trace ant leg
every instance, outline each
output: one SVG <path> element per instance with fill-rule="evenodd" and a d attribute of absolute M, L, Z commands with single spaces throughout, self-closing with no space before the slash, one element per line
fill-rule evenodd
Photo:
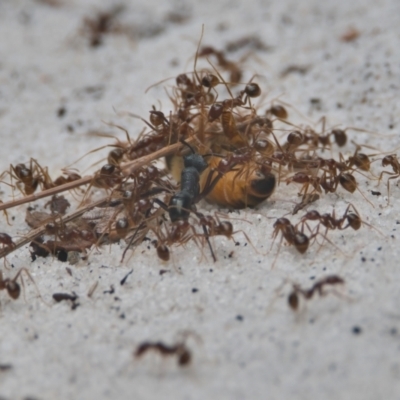
<path fill-rule="evenodd" d="M 202 225 L 203 231 L 207 242 L 210 250 L 210 252 L 214 262 L 218 261 L 217 260 L 215 255 L 210 241 L 208 232 L 207 228 L 203 223 Z"/>

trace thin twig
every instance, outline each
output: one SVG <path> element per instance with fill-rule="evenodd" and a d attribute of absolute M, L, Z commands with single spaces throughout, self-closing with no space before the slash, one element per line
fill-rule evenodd
<path fill-rule="evenodd" d="M 32 241 L 37 237 L 45 233 L 46 227 L 42 226 L 29 232 L 24 238 L 19 241 L 15 243 L 15 246 L 6 247 L 0 251 L 0 259 L 6 256 L 17 249 Z M 108 201 L 110 197 L 105 197 L 97 201 L 93 202 L 86 206 L 71 213 L 66 216 L 61 218 L 61 223 L 65 224 L 77 218 L 83 214 L 87 211 Z"/>
<path fill-rule="evenodd" d="M 23 198 L 0 204 L 0 211 L 4 210 L 34 201 L 66 191 L 88 184 L 93 180 L 94 174 L 71 182 L 24 197 Z M 166 147 L 149 155 L 140 158 L 126 163 L 121 166 L 122 171 L 125 176 L 128 176 L 137 169 L 157 159 L 174 153 L 180 150 L 183 146 L 180 142 Z M 194 139 L 188 139 L 187 142 L 191 143 Z"/>

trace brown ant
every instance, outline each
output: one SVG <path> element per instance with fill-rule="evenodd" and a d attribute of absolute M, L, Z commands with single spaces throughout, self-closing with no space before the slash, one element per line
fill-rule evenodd
<path fill-rule="evenodd" d="M 157 254 L 160 259 L 164 261 L 169 261 L 170 255 L 169 246 L 178 243 L 182 245 L 194 238 L 196 244 L 199 245 L 196 238 L 197 234 L 195 230 L 188 220 L 179 220 L 174 222 L 173 222 L 168 226 L 164 222 L 164 233 L 159 223 L 157 228 L 151 227 L 150 228 L 155 234 L 157 236 L 157 240 L 153 240 L 153 244 L 156 248 Z"/>
<path fill-rule="evenodd" d="M 33 194 L 38 188 L 39 184 L 43 182 L 43 178 L 41 174 L 38 174 L 38 168 L 35 160 L 31 159 L 29 167 L 22 163 L 15 166 L 11 165 L 9 171 L 3 172 L 2 176 L 6 174 L 11 176 L 11 185 L 14 178 L 17 182 L 17 186 L 22 193 L 27 196 Z"/>
<path fill-rule="evenodd" d="M 81 29 L 83 33 L 88 35 L 90 39 L 90 47 L 97 47 L 103 44 L 103 39 L 104 35 L 111 32 L 116 33 L 121 32 L 121 28 L 115 23 L 115 19 L 119 13 L 123 10 L 123 6 L 117 6 L 109 11 L 100 12 L 93 18 L 86 17 L 83 21 L 83 28 Z"/>
<path fill-rule="evenodd" d="M 311 288 L 306 290 L 301 288 L 298 284 L 293 284 L 293 288 L 292 292 L 288 295 L 288 302 L 289 306 L 292 310 L 297 311 L 299 306 L 299 295 L 303 296 L 304 299 L 308 300 L 312 298 L 315 292 L 319 292 L 317 293 L 321 296 L 327 295 L 325 291 L 324 292 L 324 287 L 330 285 L 344 284 L 346 282 L 342 278 L 336 275 L 330 275 L 316 282 Z"/>
<path fill-rule="evenodd" d="M 288 219 L 284 218 L 278 218 L 273 225 L 274 229 L 273 234 L 273 239 L 275 239 L 280 232 L 282 236 L 281 242 L 283 237 L 289 245 L 293 245 L 299 253 L 304 254 L 307 250 L 309 245 L 310 239 L 305 234 L 301 232 L 294 226 L 291 223 Z"/>
<path fill-rule="evenodd" d="M 184 339 L 179 341 L 172 345 L 168 345 L 160 341 L 157 342 L 145 341 L 138 345 L 133 355 L 137 358 L 143 357 L 142 356 L 150 351 L 154 351 L 158 352 L 163 356 L 176 356 L 178 366 L 183 367 L 187 366 L 191 363 L 192 359 L 192 352 L 187 346 Z M 189 332 L 185 332 L 185 339 Z"/>
<path fill-rule="evenodd" d="M 335 210 L 332 211 L 332 214 L 326 213 L 321 215 L 318 211 L 314 210 L 307 212 L 302 218 L 300 222 L 302 226 L 302 231 L 304 224 L 308 221 L 317 221 L 321 224 L 328 230 L 332 230 L 337 229 L 342 230 L 346 229 L 350 227 L 354 230 L 360 229 L 362 221 L 357 211 L 353 205 L 349 204 L 341 218 L 335 218 Z M 352 208 L 354 212 L 349 212 Z M 345 225 L 346 221 L 348 223 Z"/>
<path fill-rule="evenodd" d="M 400 177 L 400 163 L 398 159 L 396 154 L 386 155 L 382 160 L 382 166 L 385 167 L 389 165 L 392 167 L 393 172 L 386 171 L 382 171 L 379 177 L 378 184 L 381 181 L 384 174 L 390 175 L 387 181 L 388 199 L 388 205 L 390 202 L 390 180 Z"/>
<path fill-rule="evenodd" d="M 217 65 L 230 73 L 230 83 L 240 83 L 242 76 L 242 71 L 237 65 L 237 64 L 231 61 L 227 60 L 225 56 L 223 51 L 219 51 L 214 48 L 210 46 L 203 46 L 200 50 L 197 57 L 204 57 L 215 56 L 217 60 Z"/>

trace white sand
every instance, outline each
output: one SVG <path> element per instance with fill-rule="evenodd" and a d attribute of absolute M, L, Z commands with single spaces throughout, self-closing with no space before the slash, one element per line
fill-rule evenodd
<path fill-rule="evenodd" d="M 65 269 L 69 265 L 50 258 L 31 261 L 27 246 L 8 257 L 15 271 L 1 269 L 11 278 L 20 267 L 28 267 L 49 307 L 39 300 L 32 284 L 26 283 L 26 300 L 12 301 L 4 290 L 0 295 L 0 364 L 12 364 L 12 370 L 0 372 L 0 399 L 8 399 L 359 399 L 398 399 L 400 395 L 400 312 L 398 226 L 400 203 L 396 178 L 392 181 L 390 204 L 387 208 L 386 186 L 358 175 L 359 188 L 374 206 L 369 205 L 357 191 L 353 196 L 341 189 L 310 207 L 326 213 L 334 208 L 339 216 L 351 201 L 366 221 L 384 233 L 385 237 L 365 225 L 358 231 L 333 232 L 328 236 L 335 245 L 313 246 L 303 257 L 292 248 L 282 247 L 274 269 L 270 269 L 278 247 L 270 251 L 273 220 L 291 211 L 297 188 L 281 184 L 269 201 L 256 210 L 240 212 L 234 228 L 245 230 L 259 251 L 258 255 L 239 232 L 235 237 L 240 246 L 223 239 L 213 241 L 219 262 L 212 263 L 206 248 L 204 258 L 194 243 L 173 250 L 173 263 L 161 265 L 152 248 L 141 245 L 127 263 L 119 264 L 123 244 L 93 252 L 89 260 L 72 267 L 72 278 Z M 244 64 L 247 79 L 256 73 L 266 96 L 263 109 L 278 95 L 315 122 L 326 115 L 328 125 L 355 126 L 375 131 L 375 135 L 348 130 L 349 139 L 393 152 L 399 144 L 400 3 L 396 0 L 340 0 L 328 5 L 317 0 L 295 1 L 209 1 L 184 3 L 177 1 L 125 1 L 126 9 L 119 20 L 132 28 L 131 35 L 107 35 L 103 46 L 93 49 L 79 33 L 83 18 L 112 5 L 107 1 L 61 0 L 58 8 L 35 1 L 4 1 L 0 1 L 0 169 L 35 158 L 48 167 L 52 176 L 90 150 L 112 141 L 87 135 L 91 129 L 124 136 L 101 121 L 114 122 L 125 126 L 134 138 L 142 129 L 142 121 L 116 115 L 113 109 L 130 111 L 146 118 L 153 103 L 167 113 L 173 109 L 163 89 L 173 80 L 143 93 L 149 85 L 191 69 L 202 24 L 206 25 L 203 44 L 223 48 L 229 41 L 255 34 L 272 49 L 249 56 Z M 201 340 L 190 338 L 187 343 L 193 353 L 193 363 L 186 369 L 178 368 L 174 359 L 163 359 L 154 353 L 136 361 L 133 351 L 142 340 L 174 342 L 185 328 L 194 331 Z M 303 303 L 297 316 L 287 307 L 288 279 L 306 287 L 327 274 L 337 274 L 347 280 L 340 297 L 332 295 Z M 24 221 L 26 205 L 9 212 L 15 219 L 11 228 L 1 219 L 0 231 L 22 236 L 28 230 Z M 54 292 L 77 292 L 80 306 L 74 311 L 67 302 L 55 304 L 51 297 Z M 294 73 L 281 79 L 280 72 L 293 64 L 311 67 L 305 75 Z M 84 158 L 77 166 L 82 170 L 106 155 L 107 149 Z M 357 40 L 346 44 L 338 39 L 352 26 L 361 32 Z M 165 20 L 171 11 L 187 13 L 188 19 L 180 25 Z M 98 287 L 91 299 L 87 297 L 88 289 L 98 280 Z M 134 271 L 123 287 L 119 282 L 132 267 Z M 321 99 L 320 111 L 309 103 L 312 98 Z M 381 170 L 380 161 L 373 163 L 373 171 L 377 176 Z M 56 111 L 63 105 L 67 113 L 60 119 Z M 350 142 L 343 151 L 348 156 L 354 149 Z M 243 50 L 229 55 L 232 60 L 247 52 Z M 300 122 L 306 122 L 291 109 L 291 115 Z M 104 294 L 112 284 L 116 293 Z M 382 196 L 371 195 L 371 190 L 381 191 Z M 170 270 L 162 276 L 160 269 Z"/>

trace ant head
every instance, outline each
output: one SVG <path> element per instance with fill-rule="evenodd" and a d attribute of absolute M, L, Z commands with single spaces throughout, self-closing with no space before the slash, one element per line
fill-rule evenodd
<path fill-rule="evenodd" d="M 296 311 L 298 309 L 299 303 L 299 298 L 295 290 L 293 291 L 292 291 L 288 297 L 288 303 L 291 308 Z"/>
<path fill-rule="evenodd" d="M 10 281 L 7 285 L 7 291 L 10 297 L 15 300 L 19 298 L 21 289 L 20 290 L 20 285 L 16 282 Z"/>
<path fill-rule="evenodd" d="M 170 257 L 170 253 L 168 248 L 166 245 L 160 244 L 162 245 L 158 245 L 156 249 L 158 257 L 162 260 L 165 261 L 169 261 Z"/>
<path fill-rule="evenodd" d="M 353 213 L 349 213 L 347 216 L 347 220 L 349 224 L 354 230 L 358 230 L 361 226 L 361 219 L 357 214 Z"/>

